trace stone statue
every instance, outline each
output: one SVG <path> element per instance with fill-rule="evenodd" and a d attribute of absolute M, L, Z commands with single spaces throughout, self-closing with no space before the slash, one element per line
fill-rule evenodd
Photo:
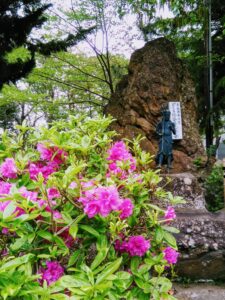
<path fill-rule="evenodd" d="M 159 142 L 159 150 L 156 157 L 156 162 L 158 165 L 157 167 L 161 168 L 162 165 L 167 163 L 167 170 L 171 169 L 171 165 L 173 158 L 172 147 L 173 141 L 172 137 L 172 133 L 175 134 L 176 132 L 175 128 L 175 124 L 171 121 L 170 120 L 170 114 L 171 114 L 169 110 L 164 110 L 162 113 L 163 116 L 162 121 L 157 124 L 156 128 L 156 132 L 159 136 L 160 137 Z"/>

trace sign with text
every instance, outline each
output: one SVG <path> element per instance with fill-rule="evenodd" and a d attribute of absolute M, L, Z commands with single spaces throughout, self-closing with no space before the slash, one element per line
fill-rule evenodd
<path fill-rule="evenodd" d="M 172 136 L 173 140 L 179 140 L 183 138 L 182 130 L 182 126 L 181 109 L 180 102 L 169 102 L 169 109 L 171 113 L 171 118 L 170 116 L 171 121 L 175 123 L 176 132 L 175 136 L 174 133 Z"/>

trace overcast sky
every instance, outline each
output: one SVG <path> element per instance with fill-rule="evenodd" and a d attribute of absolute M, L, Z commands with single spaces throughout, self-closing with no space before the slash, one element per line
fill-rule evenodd
<path fill-rule="evenodd" d="M 143 47 L 145 43 L 143 39 L 142 35 L 138 30 L 136 24 L 135 26 L 136 16 L 134 15 L 128 15 L 121 20 L 115 20 L 116 26 L 111 26 L 109 29 L 109 48 L 111 53 L 116 54 L 123 54 L 126 58 L 130 58 L 130 55 L 137 49 Z M 54 9 L 59 13 L 60 13 L 57 8 L 69 9 L 71 6 L 71 0 L 53 0 L 54 5 Z M 74 48 L 75 53 L 76 52 L 86 53 L 88 55 L 93 55 L 85 42 L 83 42 Z M 95 43 L 98 48 L 101 49 L 104 47 L 104 44 L 101 31 L 94 37 L 93 35 L 91 38 Z M 171 16 L 171 15 L 167 7 L 158 10 L 158 15 L 165 17 Z"/>

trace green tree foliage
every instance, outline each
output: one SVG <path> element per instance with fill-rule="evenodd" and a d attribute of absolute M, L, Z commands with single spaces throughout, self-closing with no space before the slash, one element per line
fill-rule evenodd
<path fill-rule="evenodd" d="M 98 68 L 98 61 L 96 57 L 88 57 L 84 55 L 78 55 L 67 52 L 61 52 L 50 55 L 50 57 L 39 56 L 37 67 L 31 72 L 29 76 L 17 85 L 4 85 L 0 99 L 1 105 L 8 105 L 12 102 L 17 105 L 18 114 L 15 120 L 16 124 L 21 124 L 25 120 L 34 127 L 37 120 L 41 118 L 49 122 L 59 119 L 66 119 L 69 114 L 78 114 L 85 111 L 91 116 L 97 112 L 101 113 L 110 96 L 110 90 L 107 82 L 105 81 L 104 74 L 101 68 Z M 123 74 L 127 72 L 127 60 L 121 56 L 111 56 L 113 85 L 114 83 L 114 87 Z"/>

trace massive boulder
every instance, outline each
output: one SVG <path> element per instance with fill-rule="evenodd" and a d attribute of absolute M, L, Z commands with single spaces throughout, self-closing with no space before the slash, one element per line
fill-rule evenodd
<path fill-rule="evenodd" d="M 180 101 L 182 113 L 183 139 L 174 143 L 174 173 L 186 171 L 192 169 L 192 159 L 203 156 L 204 152 L 199 133 L 197 122 L 197 102 L 194 85 L 189 73 L 181 60 L 177 58 L 175 47 L 173 43 L 164 38 L 161 38 L 147 43 L 144 47 L 134 52 L 129 63 L 129 74 L 123 77 L 117 86 L 114 94 L 110 100 L 105 112 L 112 115 L 116 120 L 112 127 L 123 137 L 132 138 L 140 134 L 146 137 L 146 140 L 142 142 L 142 147 L 146 150 L 155 155 L 158 148 L 158 138 L 155 133 L 156 125 L 161 120 L 161 109 L 170 101 Z"/>

